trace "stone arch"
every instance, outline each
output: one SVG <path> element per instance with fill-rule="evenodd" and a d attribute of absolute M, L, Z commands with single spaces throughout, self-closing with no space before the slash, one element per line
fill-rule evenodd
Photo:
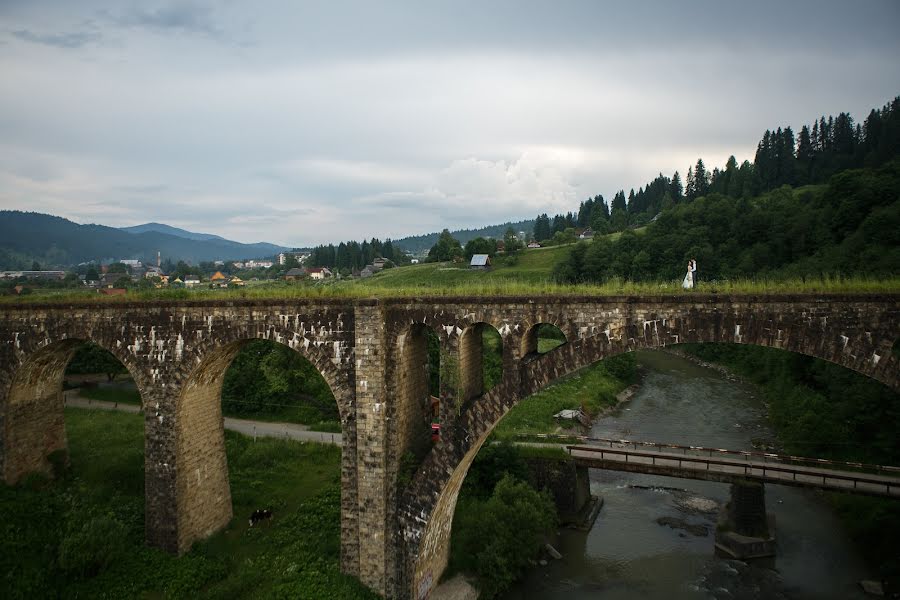
<path fill-rule="evenodd" d="M 439 341 L 435 330 L 423 323 L 413 323 L 404 332 L 397 336 L 397 352 L 399 360 L 398 376 L 397 405 L 393 411 L 392 425 L 395 433 L 395 456 L 399 458 L 410 452 L 415 456 L 417 460 L 421 460 L 431 447 L 431 425 L 433 414 L 432 396 L 440 397 L 440 390 L 432 390 L 433 369 L 440 367 L 440 359 L 437 365 L 433 365 L 429 345 Z"/>
<path fill-rule="evenodd" d="M 4 481 L 13 485 L 30 472 L 52 473 L 52 466 L 47 458 L 54 453 L 64 453 L 59 459 L 68 462 L 68 447 L 64 419 L 64 406 L 62 388 L 65 371 L 74 353 L 80 346 L 91 342 L 110 352 L 127 370 L 134 380 L 143 402 L 146 397 L 146 379 L 130 353 L 124 352 L 120 344 L 110 344 L 107 340 L 86 335 L 70 336 L 66 333 L 55 340 L 47 338 L 35 343 L 31 339 L 18 347 L 12 368 L 0 382 L 0 413 L 2 417 L 0 467 Z"/>
<path fill-rule="evenodd" d="M 184 378 L 174 406 L 175 515 L 177 520 L 175 546 L 178 552 L 186 551 L 195 541 L 207 537 L 226 525 L 233 516 L 224 439 L 221 393 L 226 371 L 242 347 L 258 338 L 243 337 L 215 347 L 209 347 L 197 357 L 195 366 Z M 355 424 L 351 414 L 352 391 L 335 367 L 317 346 L 298 346 L 270 340 L 290 348 L 314 366 L 332 390 L 341 419 L 344 444 L 342 448 L 342 473 L 350 469 L 355 473 Z M 342 536 L 346 525 L 346 495 L 355 493 L 342 486 Z"/>
<path fill-rule="evenodd" d="M 465 328 L 460 335 L 459 342 L 458 365 L 458 401 L 460 406 L 464 405 L 483 395 L 491 389 L 486 389 L 484 372 L 485 362 L 484 333 L 493 331 L 500 340 L 500 367 L 501 371 L 499 380 L 495 384 L 503 380 L 503 357 L 506 346 L 498 329 L 489 323 L 481 321 L 472 324 Z"/>
<path fill-rule="evenodd" d="M 546 329 L 551 328 L 561 336 L 563 340 L 560 345 L 567 343 L 569 340 L 562 328 L 555 323 L 547 322 L 539 322 L 531 324 L 522 336 L 521 347 L 521 354 L 523 357 L 528 356 L 535 356 L 547 352 L 540 352 L 539 343 L 540 333 Z"/>
<path fill-rule="evenodd" d="M 509 408 L 555 381 L 577 370 L 606 358 L 641 349 L 655 349 L 679 343 L 737 343 L 782 349 L 835 363 L 878 381 L 900 393 L 900 359 L 893 350 L 895 341 L 887 339 L 874 339 L 871 331 L 840 331 L 822 322 L 812 320 L 802 323 L 761 318 L 752 311 L 741 313 L 706 315 L 698 312 L 684 316 L 625 321 L 617 326 L 605 325 L 591 334 L 572 340 L 549 353 L 536 356 L 524 354 L 520 366 L 520 384 L 517 388 L 505 387 L 501 397 L 481 398 L 469 404 L 456 425 L 461 434 L 450 447 L 437 448 L 427 459 L 401 505 L 401 519 L 406 547 L 408 585 L 413 594 L 429 589 L 440 577 L 447 563 L 452 519 L 458 494 L 469 468 L 482 444 Z M 527 330 L 521 345 L 526 348 Z"/>

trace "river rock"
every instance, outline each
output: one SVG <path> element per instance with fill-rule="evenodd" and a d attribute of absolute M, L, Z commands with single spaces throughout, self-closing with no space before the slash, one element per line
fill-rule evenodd
<path fill-rule="evenodd" d="M 863 580 L 859 582 L 865 593 L 875 596 L 884 597 L 884 591 L 882 583 L 878 581 L 870 580 Z"/>
<path fill-rule="evenodd" d="M 708 535 L 709 531 L 706 525 L 698 524 L 691 524 L 684 520 L 674 517 L 660 517 L 655 521 L 660 525 L 667 526 L 673 529 L 681 529 L 698 537 L 704 537 Z"/>
<path fill-rule="evenodd" d="M 551 545 L 547 542 L 544 547 L 550 557 L 554 559 L 558 560 L 562 559 L 562 555 Z"/>

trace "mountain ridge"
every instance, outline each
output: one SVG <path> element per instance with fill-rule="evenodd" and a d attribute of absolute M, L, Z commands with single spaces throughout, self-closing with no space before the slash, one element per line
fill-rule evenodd
<path fill-rule="evenodd" d="M 85 262 L 108 262 L 112 260 L 135 259 L 155 263 L 158 251 L 167 259 L 193 262 L 272 257 L 287 248 L 269 243 L 245 244 L 214 236 L 207 239 L 193 239 L 152 230 L 141 232 L 132 232 L 97 224 L 80 225 L 62 217 L 40 213 L 9 210 L 0 210 L 0 269 L 16 269 L 29 268 L 34 260 L 45 267 L 56 266 L 63 267 Z M 194 233 L 180 230 L 188 235 Z"/>

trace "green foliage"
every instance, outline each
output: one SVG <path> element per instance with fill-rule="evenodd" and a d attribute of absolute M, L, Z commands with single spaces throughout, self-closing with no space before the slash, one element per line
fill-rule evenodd
<path fill-rule="evenodd" d="M 91 577 L 110 566 L 124 555 L 127 545 L 127 528 L 114 517 L 106 515 L 93 516 L 89 515 L 77 515 L 78 519 L 69 525 L 69 531 L 59 544 L 59 566 L 65 573 L 79 577 Z"/>
<path fill-rule="evenodd" d="M 489 325 L 484 325 L 482 331 L 482 338 L 483 350 L 482 354 L 483 376 L 483 388 L 485 393 L 501 382 L 503 373 L 502 354 L 502 349 L 503 341 L 498 331 Z"/>
<path fill-rule="evenodd" d="M 66 374 L 91 374 L 102 373 L 106 375 L 109 381 L 113 380 L 116 375 L 127 373 L 126 369 L 118 359 L 106 350 L 94 343 L 86 343 L 78 348 L 75 352 L 66 369 Z"/>
<path fill-rule="evenodd" d="M 552 498 L 548 492 L 539 492 L 507 473 L 496 485 L 490 498 L 486 500 L 469 497 L 461 498 L 455 513 L 451 546 L 451 570 L 462 570 L 477 575 L 481 598 L 494 598 L 508 588 L 530 564 L 539 551 L 545 538 L 556 527 L 556 513 Z"/>
<path fill-rule="evenodd" d="M 448 230 L 444 229 L 441 233 L 436 244 L 429 250 L 428 256 L 428 260 L 432 262 L 442 262 L 462 259 L 464 252 L 459 241 L 452 237 Z"/>
<path fill-rule="evenodd" d="M 336 401 L 328 384 L 312 364 L 287 346 L 263 340 L 255 340 L 246 344 L 236 356 L 225 375 L 222 391 L 223 413 L 236 416 L 286 417 L 293 421 L 309 424 L 327 421 L 336 423 L 339 419 Z"/>
<path fill-rule="evenodd" d="M 465 244 L 464 253 L 466 261 L 470 261 L 473 255 L 478 254 L 488 254 L 493 258 L 497 252 L 497 245 L 496 240 L 483 238 L 479 237 L 469 241 Z"/>
<path fill-rule="evenodd" d="M 488 443 L 484 445 L 470 467 L 464 482 L 465 495 L 485 500 L 489 498 L 500 480 L 506 476 L 511 476 L 516 479 L 524 481 L 528 479 L 528 466 L 522 455 L 521 449 L 508 441 L 502 441 L 495 443 Z"/>
<path fill-rule="evenodd" d="M 839 366 L 802 355 L 760 347 L 726 344 L 683 345 L 687 351 L 707 360 L 724 364 L 761 386 L 770 405 L 770 417 L 787 451 L 799 455 L 883 464 L 900 464 L 900 397 L 882 384 Z"/>
<path fill-rule="evenodd" d="M 161 597 L 230 598 L 243 597 L 375 599 L 357 580 L 340 573 L 340 448 L 275 439 L 254 440 L 226 431 L 226 448 L 235 518 L 227 528 L 179 558 L 147 547 L 144 542 L 144 514 L 143 419 L 139 415 L 67 409 L 66 418 L 72 466 L 67 477 L 52 482 L 34 479 L 34 485 L 0 488 L 0 572 L 4 573 L 3 598 L 24 599 L 52 597 L 113 598 Z M 267 527 L 249 529 L 245 517 L 262 506 L 274 508 L 275 516 Z"/>
<path fill-rule="evenodd" d="M 639 240 L 633 233 L 626 231 L 617 239 L 600 238 L 589 244 L 578 244 L 556 268 L 558 280 L 564 282 L 601 282 L 617 278 L 638 281 L 681 279 L 689 257 L 698 260 L 701 289 L 709 291 L 713 280 L 749 277 L 789 278 L 844 273 L 882 277 L 896 276 L 900 255 L 900 159 L 876 170 L 868 169 L 839 173 L 826 186 L 791 189 L 785 186 L 753 199 L 735 199 L 714 193 L 663 212 Z"/>
<path fill-rule="evenodd" d="M 407 451 L 401 456 L 400 463 L 398 470 L 397 481 L 397 485 L 401 490 L 407 487 L 411 481 L 420 463 L 419 458 L 411 451 Z"/>
<path fill-rule="evenodd" d="M 605 408 L 615 405 L 617 394 L 636 380 L 636 358 L 632 352 L 598 362 L 552 384 L 543 390 L 523 400 L 513 407 L 495 428 L 493 434 L 494 439 L 509 440 L 524 435 L 554 433 L 560 428 L 553 415 L 564 409 L 581 409 L 593 416 Z"/>

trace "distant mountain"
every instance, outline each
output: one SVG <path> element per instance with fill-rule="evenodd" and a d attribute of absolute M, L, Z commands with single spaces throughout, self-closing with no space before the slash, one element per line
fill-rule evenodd
<path fill-rule="evenodd" d="M 451 231 L 451 235 L 463 245 L 470 240 L 480 237 L 502 238 L 507 229 L 511 227 L 517 234 L 523 230 L 527 235 L 533 231 L 534 219 L 515 222 L 509 222 L 498 225 L 488 226 L 476 229 L 468 229 Z M 435 232 L 417 236 L 411 236 L 392 241 L 393 245 L 409 252 L 416 254 L 427 251 L 437 242 L 440 232 Z"/>
<path fill-rule="evenodd" d="M 187 239 L 204 241 L 211 240 L 224 240 L 226 239 L 216 235 L 192 232 L 165 224 L 153 222 L 129 227 L 121 227 L 120 230 L 130 233 L 141 233 L 154 232 L 167 234 Z"/>
<path fill-rule="evenodd" d="M 80 225 L 66 219 L 50 215 L 17 211 L 0 211 L 0 269 L 30 268 L 33 261 L 37 261 L 44 267 L 67 266 L 85 262 L 136 259 L 155 263 L 158 251 L 164 259 L 189 261 L 195 263 L 203 261 L 272 257 L 287 248 L 267 243 L 243 244 L 212 235 L 203 240 L 185 236 L 205 236 L 173 228 L 168 228 L 183 233 L 179 235 L 159 231 L 153 227 L 167 228 L 168 226 L 157 224 L 146 224 L 147 230 L 133 233 L 100 225 Z"/>

